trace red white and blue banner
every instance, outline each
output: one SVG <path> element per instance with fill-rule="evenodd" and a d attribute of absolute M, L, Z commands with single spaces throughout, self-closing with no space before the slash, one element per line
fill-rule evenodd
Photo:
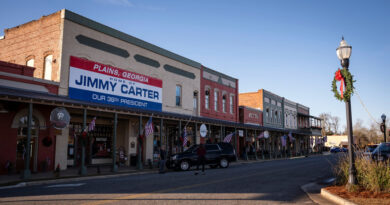
<path fill-rule="evenodd" d="M 101 103 L 134 108 L 158 111 L 162 111 L 162 80 L 144 75 L 106 65 L 84 59 L 71 56 L 70 61 L 69 88 L 69 98 L 97 103 Z"/>

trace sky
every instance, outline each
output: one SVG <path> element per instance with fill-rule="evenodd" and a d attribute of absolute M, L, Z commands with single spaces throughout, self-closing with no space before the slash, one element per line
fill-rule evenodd
<path fill-rule="evenodd" d="M 25 0 L 2 0 L 0 10 L 0 35 L 4 35 L 4 29 L 13 27 L 55 12 L 64 8 L 168 50 L 200 63 L 205 66 L 239 79 L 239 92 L 253 92 L 263 88 L 295 102 L 310 107 L 310 114 L 316 116 L 324 112 L 340 117 L 341 130 L 346 123 L 345 104 L 335 99 L 331 90 L 331 84 L 335 71 L 341 66 L 336 54 L 342 35 L 352 47 L 349 69 L 356 81 L 354 85 L 356 93 L 351 99 L 353 123 L 361 119 L 368 128 L 373 121 L 368 114 L 369 112 L 378 123 L 383 113 L 390 119 L 390 1 L 384 0 L 361 1 L 357 0 L 239 0 L 81 0 Z"/>

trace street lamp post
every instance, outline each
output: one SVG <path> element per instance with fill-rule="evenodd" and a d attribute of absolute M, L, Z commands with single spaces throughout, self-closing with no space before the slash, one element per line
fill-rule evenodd
<path fill-rule="evenodd" d="M 346 110 L 347 128 L 348 133 L 349 159 L 349 177 L 348 181 L 349 185 L 356 185 L 357 183 L 356 173 L 355 160 L 353 142 L 353 132 L 352 123 L 351 104 L 350 99 L 349 99 L 345 102 L 346 106 Z M 341 61 L 341 65 L 344 69 L 348 70 L 349 64 L 349 59 L 351 55 L 352 48 L 353 47 L 348 45 L 346 41 L 345 42 L 344 37 L 342 37 L 342 41 L 341 41 L 339 46 L 336 50 L 337 55 L 340 61 Z"/>
<path fill-rule="evenodd" d="M 384 137 L 384 142 L 388 142 L 386 140 L 386 115 L 384 114 L 383 113 L 381 117 L 383 122 L 382 122 Z"/>

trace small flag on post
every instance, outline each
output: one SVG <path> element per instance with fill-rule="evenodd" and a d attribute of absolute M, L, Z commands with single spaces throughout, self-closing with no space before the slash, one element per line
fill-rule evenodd
<path fill-rule="evenodd" d="M 148 136 L 153 134 L 154 132 L 153 124 L 152 119 L 152 118 L 151 116 L 145 125 L 145 130 L 144 128 L 145 132 L 145 137 L 149 137 Z"/>
<path fill-rule="evenodd" d="M 228 134 L 224 139 L 223 142 L 230 143 L 231 140 L 234 135 L 234 133 L 232 133 Z"/>
<path fill-rule="evenodd" d="M 264 132 L 262 132 L 257 138 L 259 139 L 264 138 Z"/>
<path fill-rule="evenodd" d="M 292 136 L 292 134 L 293 133 L 289 132 L 288 136 L 290 140 L 290 142 L 292 142 L 296 139 Z"/>
<path fill-rule="evenodd" d="M 93 131 L 95 127 L 96 117 L 94 117 L 92 121 L 90 123 L 88 127 L 88 132 Z"/>
<path fill-rule="evenodd" d="M 184 127 L 183 136 L 184 140 L 183 138 L 183 146 L 184 148 L 187 144 L 188 140 L 187 136 L 186 127 Z"/>

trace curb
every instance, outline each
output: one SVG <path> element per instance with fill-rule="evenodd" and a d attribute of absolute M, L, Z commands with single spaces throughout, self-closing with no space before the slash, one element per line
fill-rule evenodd
<path fill-rule="evenodd" d="M 326 188 L 322 188 L 321 191 L 321 196 L 322 196 L 327 199 L 337 204 L 344 205 L 358 205 L 345 199 L 333 194 L 326 190 L 324 189 Z"/>

